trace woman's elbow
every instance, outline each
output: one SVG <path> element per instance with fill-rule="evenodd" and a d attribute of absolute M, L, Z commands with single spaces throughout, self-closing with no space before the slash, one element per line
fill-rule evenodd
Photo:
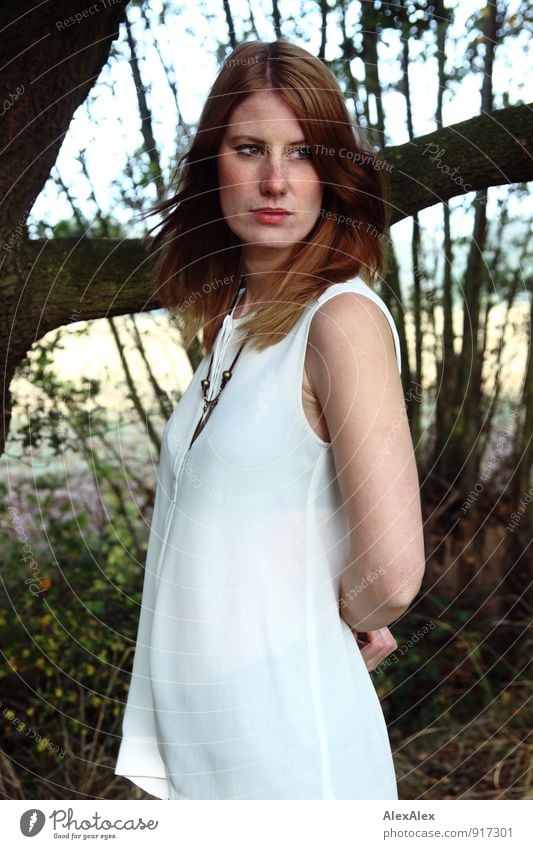
<path fill-rule="evenodd" d="M 409 578 L 404 580 L 396 589 L 390 592 L 386 604 L 401 611 L 403 613 L 409 608 L 420 591 L 422 586 L 426 565 L 424 561 L 416 567 L 405 571 L 404 574 L 408 574 Z"/>

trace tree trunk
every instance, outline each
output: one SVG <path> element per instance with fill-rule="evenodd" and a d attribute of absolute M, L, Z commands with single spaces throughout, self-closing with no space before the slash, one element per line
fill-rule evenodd
<path fill-rule="evenodd" d="M 452 391 L 444 396 L 441 403 L 450 404 L 449 415 L 453 416 L 454 426 L 441 432 L 436 445 L 438 459 L 436 463 L 439 473 L 449 481 L 460 482 L 459 487 L 468 494 L 474 486 L 479 473 L 479 465 L 481 457 L 479 437 L 483 418 L 483 396 L 481 382 L 484 351 L 479 339 L 482 284 L 484 269 L 484 252 L 487 230 L 487 217 L 486 213 L 487 191 L 483 189 L 477 192 L 474 204 L 474 221 L 463 285 L 464 292 L 462 346 L 455 373 L 455 356 L 451 361 L 452 368 L 448 370 L 447 385 Z M 490 114 L 492 107 L 492 70 L 498 35 L 495 4 L 488 2 L 483 18 L 485 53 L 481 99 L 481 114 Z"/>
<path fill-rule="evenodd" d="M 99 4 L 97 14 L 89 14 L 85 0 L 57 0 L 53 3 L 39 4 L 37 13 L 35 0 L 18 0 L 18 3 L 0 3 L 1 56 L 0 101 L 14 102 L 0 122 L 0 149 L 2 153 L 2 167 L 0 171 L 0 237 L 8 237 L 18 222 L 28 214 L 50 174 L 75 111 L 85 100 L 107 61 L 113 40 L 118 36 L 119 26 L 124 17 L 127 0 L 107 5 Z"/>

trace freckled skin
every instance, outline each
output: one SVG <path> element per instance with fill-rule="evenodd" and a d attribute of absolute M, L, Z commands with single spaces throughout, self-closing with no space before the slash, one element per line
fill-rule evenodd
<path fill-rule="evenodd" d="M 246 273 L 254 272 L 250 284 L 258 289 L 260 272 L 266 272 L 281 260 L 289 258 L 295 246 L 308 235 L 319 215 L 323 194 L 323 185 L 313 164 L 311 148 L 307 147 L 304 133 L 294 113 L 275 92 L 264 91 L 251 94 L 234 109 L 224 135 L 217 161 L 220 204 L 228 225 L 241 242 Z M 277 225 L 259 222 L 249 210 L 267 206 L 286 209 L 293 213 Z M 263 141 L 254 141 L 246 136 L 251 136 Z M 232 142 L 235 135 L 244 136 Z"/>

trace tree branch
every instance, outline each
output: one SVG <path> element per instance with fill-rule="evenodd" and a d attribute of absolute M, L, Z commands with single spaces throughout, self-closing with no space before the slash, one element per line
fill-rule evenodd
<path fill-rule="evenodd" d="M 148 255 L 149 240 L 127 239 L 71 237 L 48 240 L 29 240 L 24 245 L 25 263 L 33 270 L 29 281 L 33 308 L 29 314 L 27 305 L 24 316 L 26 328 L 31 323 L 30 318 L 34 315 L 32 342 L 52 329 L 77 321 L 114 316 L 160 308 L 160 303 L 150 296 L 153 283 L 155 258 Z"/>
<path fill-rule="evenodd" d="M 392 224 L 432 205 L 469 192 L 493 186 L 523 182 L 533 179 L 533 103 L 509 107 L 463 121 L 414 139 L 402 145 L 386 148 L 382 153 L 393 170 L 389 174 L 392 198 Z"/>

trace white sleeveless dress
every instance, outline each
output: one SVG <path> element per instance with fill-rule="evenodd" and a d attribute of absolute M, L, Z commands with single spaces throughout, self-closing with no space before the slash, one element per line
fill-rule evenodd
<path fill-rule="evenodd" d="M 397 799 L 397 784 L 388 734 L 381 704 L 353 634 L 339 614 L 339 581 L 348 557 L 348 525 L 336 478 L 331 446 L 313 431 L 304 413 L 301 394 L 304 360 L 310 321 L 318 306 L 343 291 L 363 293 L 382 308 L 391 325 L 399 370 L 401 366 L 398 332 L 384 301 L 359 278 L 331 286 L 305 310 L 286 338 L 261 353 L 244 348 L 214 411 L 189 450 L 189 444 L 203 407 L 200 381 L 207 373 L 209 358 L 206 354 L 165 427 L 146 566 L 135 656 L 115 774 L 125 776 L 152 795 L 164 799 Z M 228 315 L 216 338 L 209 396 L 218 391 L 222 369 L 229 367 L 238 348 L 240 321 Z"/>

